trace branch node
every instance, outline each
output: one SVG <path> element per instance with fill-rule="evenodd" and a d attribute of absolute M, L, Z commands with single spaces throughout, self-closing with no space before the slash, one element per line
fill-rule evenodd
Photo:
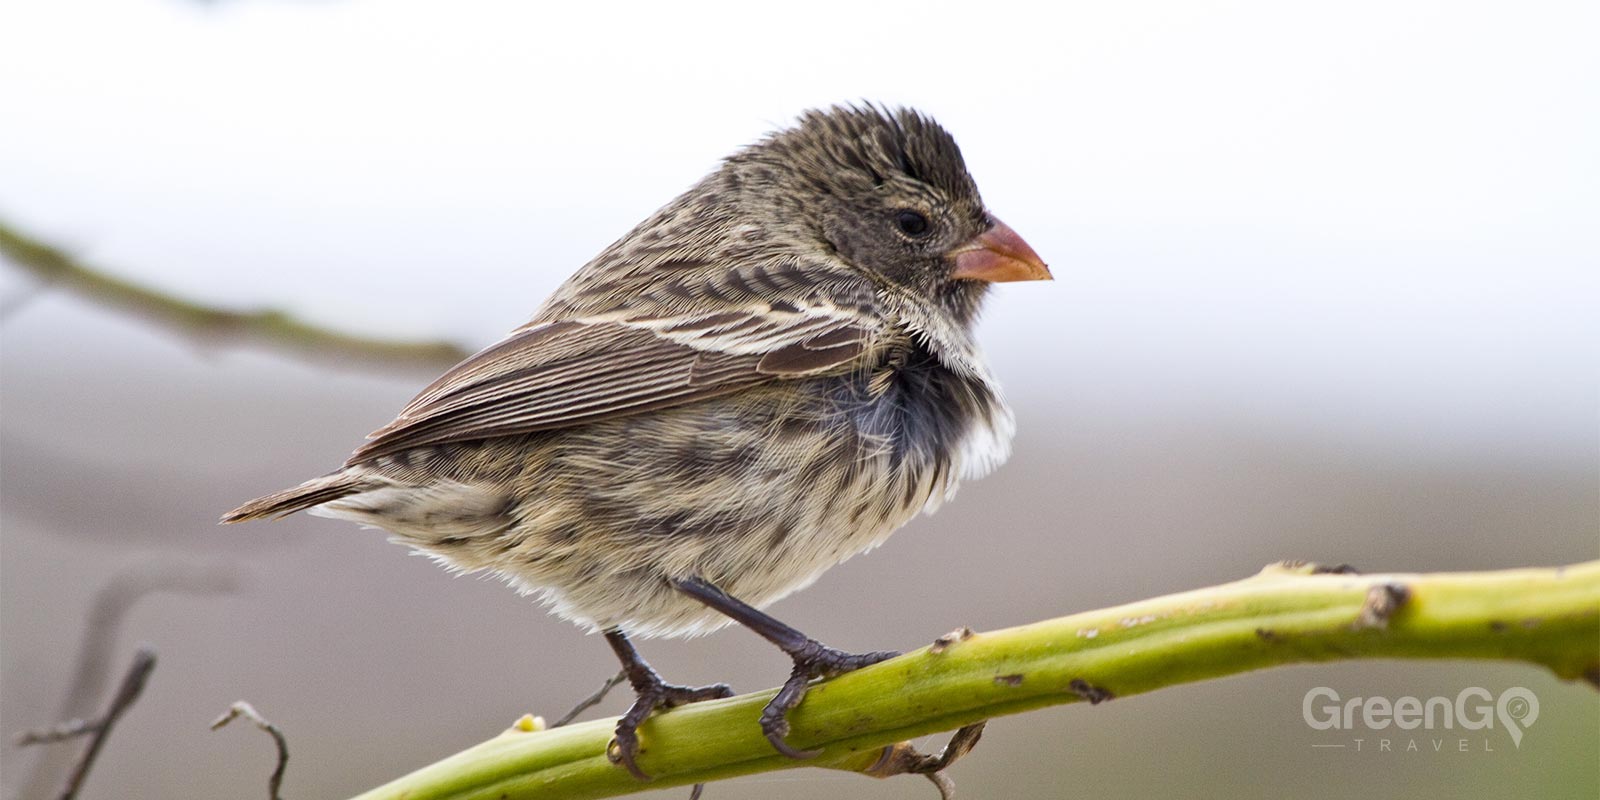
<path fill-rule="evenodd" d="M 1347 575 L 1357 575 L 1361 574 L 1360 570 L 1349 564 L 1341 564 L 1328 566 L 1315 564 L 1311 564 L 1310 574 L 1317 575 L 1324 574 Z"/>
<path fill-rule="evenodd" d="M 944 652 L 954 645 L 967 640 L 976 634 L 968 627 L 964 626 L 936 638 L 930 647 L 929 653 L 939 654 Z"/>
<path fill-rule="evenodd" d="M 1287 574 L 1296 575 L 1357 575 L 1361 574 L 1358 569 L 1348 564 L 1324 565 L 1301 559 L 1287 559 L 1266 565 L 1257 575 L 1270 575 Z"/>
<path fill-rule="evenodd" d="M 1074 679 L 1069 682 L 1069 689 L 1080 698 L 1094 705 L 1113 699 L 1115 695 L 1110 691 L 1081 679 Z"/>
<path fill-rule="evenodd" d="M 1357 618 L 1352 626 L 1354 630 L 1373 629 L 1386 629 L 1389 621 L 1410 597 L 1410 590 L 1404 585 L 1397 583 L 1379 583 L 1370 587 Z"/>

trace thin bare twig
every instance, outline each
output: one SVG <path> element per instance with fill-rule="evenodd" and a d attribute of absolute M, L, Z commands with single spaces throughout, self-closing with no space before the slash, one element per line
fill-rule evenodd
<path fill-rule="evenodd" d="M 0 222 L 0 251 L 13 263 L 48 286 L 66 287 L 93 301 L 137 316 L 203 344 L 246 343 L 268 346 L 304 358 L 347 365 L 422 371 L 440 369 L 461 361 L 469 353 L 453 343 L 438 341 L 396 341 L 343 333 L 312 325 L 277 310 L 233 311 L 203 305 L 88 267 L 58 248 L 52 247 Z"/>
<path fill-rule="evenodd" d="M 19 745 L 58 742 L 81 735 L 89 735 L 89 744 L 85 747 L 58 796 L 59 800 L 73 800 L 81 789 L 97 757 L 115 724 L 139 697 L 156 663 L 156 652 L 148 646 L 140 646 L 109 706 L 103 715 L 93 720 L 74 720 L 45 730 L 28 732 L 16 738 Z"/>
<path fill-rule="evenodd" d="M 250 719 L 257 727 L 271 735 L 275 743 L 277 752 L 277 762 L 274 770 L 269 778 L 269 797 L 273 800 L 282 800 L 280 790 L 288 759 L 286 738 L 278 727 L 260 715 L 250 703 L 241 700 L 233 703 L 225 713 L 212 723 L 210 727 L 214 731 L 221 728 L 240 716 Z"/>
<path fill-rule="evenodd" d="M 237 586 L 240 578 L 235 570 L 225 565 L 150 562 L 135 565 L 118 573 L 97 591 L 88 614 L 68 688 L 54 718 L 60 720 L 80 721 L 92 718 L 96 711 L 95 702 L 102 697 L 112 676 L 113 656 L 126 615 L 145 596 L 159 592 L 203 594 L 232 592 Z M 45 751 L 36 762 L 20 797 L 46 797 L 66 767 L 66 751 Z"/>
<path fill-rule="evenodd" d="M 66 721 L 49 728 L 28 730 L 14 737 L 14 745 L 21 747 L 59 742 L 98 731 L 102 720 L 91 720 L 78 718 Z"/>
<path fill-rule="evenodd" d="M 549 727 L 560 727 L 568 724 L 585 711 L 601 702 L 613 688 L 627 680 L 626 672 L 620 671 L 607 679 L 598 690 L 582 700 L 566 714 Z"/>

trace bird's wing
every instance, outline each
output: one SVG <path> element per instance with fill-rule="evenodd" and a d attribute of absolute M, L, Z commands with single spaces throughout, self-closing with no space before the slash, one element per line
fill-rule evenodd
<path fill-rule="evenodd" d="M 819 303 L 760 302 L 733 308 L 665 313 L 658 309 L 534 323 L 462 362 L 421 392 L 391 423 L 371 434 L 350 460 L 350 464 L 418 446 L 518 434 L 565 427 L 674 406 L 733 392 L 767 381 L 848 370 L 873 347 L 882 325 L 859 309 Z"/>

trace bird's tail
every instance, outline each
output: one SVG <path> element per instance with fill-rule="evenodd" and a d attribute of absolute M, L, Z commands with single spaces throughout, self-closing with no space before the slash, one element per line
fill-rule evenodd
<path fill-rule="evenodd" d="M 255 499 L 223 515 L 221 522 L 225 524 L 261 519 L 277 518 L 375 488 L 370 476 L 341 471 L 308 481 L 298 486 Z"/>

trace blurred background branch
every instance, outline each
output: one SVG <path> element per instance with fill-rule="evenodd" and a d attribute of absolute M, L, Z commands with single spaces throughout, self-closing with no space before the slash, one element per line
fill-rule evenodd
<path fill-rule="evenodd" d="M 65 721 L 89 720 L 98 698 L 102 697 L 111 675 L 112 656 L 128 613 L 146 596 L 161 592 L 197 595 L 232 593 L 241 582 L 236 570 L 220 563 L 191 564 L 167 561 L 153 561 L 130 566 L 113 577 L 97 591 L 82 631 L 81 641 L 69 684 L 54 719 Z M 20 797 L 46 797 L 67 763 L 67 753 L 53 749 L 38 760 Z M 154 655 L 147 666 L 136 658 L 117 697 L 128 696 L 135 672 L 153 669 Z M 81 726 L 85 734 L 99 726 L 108 727 L 122 711 L 114 710 Z M 87 769 L 80 757 L 68 785 L 80 784 Z M 114 709 L 131 703 L 144 683 L 141 677 L 131 695 L 112 704 Z M 46 738 L 24 733 L 18 739 L 19 743 Z M 73 722 L 63 722 L 61 731 L 73 726 Z M 102 729 L 95 734 L 102 739 L 108 732 Z"/>
<path fill-rule="evenodd" d="M 80 736 L 89 736 L 89 742 L 82 751 L 57 797 L 61 800 L 73 800 L 80 792 L 94 763 L 117 721 L 138 699 L 156 663 L 155 650 L 142 646 L 137 652 L 110 704 L 102 715 L 93 719 L 75 719 L 60 723 L 47 730 L 26 732 L 16 738 L 19 746 L 56 743 Z"/>
<path fill-rule="evenodd" d="M 254 344 L 300 357 L 352 366 L 386 369 L 435 370 L 454 365 L 469 353 L 454 343 L 439 341 L 396 341 L 338 332 L 304 322 L 278 310 L 234 311 L 207 306 L 114 276 L 81 263 L 65 251 L 38 240 L 0 220 L 0 250 L 10 262 L 48 287 L 64 287 L 91 301 L 137 316 L 203 344 Z M 6 307 L 7 314 L 16 312 L 21 304 L 13 302 Z"/>
<path fill-rule="evenodd" d="M 1510 660 L 1545 666 L 1564 679 L 1600 684 L 1600 560 L 1570 567 L 1470 573 L 1359 575 L 1300 564 L 1275 565 L 1242 581 L 988 633 L 944 637 L 932 646 L 831 680 L 814 688 L 792 716 L 794 746 L 824 751 L 816 760 L 798 761 L 775 754 L 754 722 L 771 691 L 694 704 L 653 717 L 642 727 L 641 768 L 657 779 L 643 785 L 605 757 L 615 719 L 547 729 L 526 720 L 495 738 L 360 796 L 359 800 L 498 797 L 506 800 L 604 797 L 802 766 L 819 766 L 872 774 L 903 740 L 1024 711 L 1083 700 L 1094 702 L 1278 665 L 1371 658 Z"/>

